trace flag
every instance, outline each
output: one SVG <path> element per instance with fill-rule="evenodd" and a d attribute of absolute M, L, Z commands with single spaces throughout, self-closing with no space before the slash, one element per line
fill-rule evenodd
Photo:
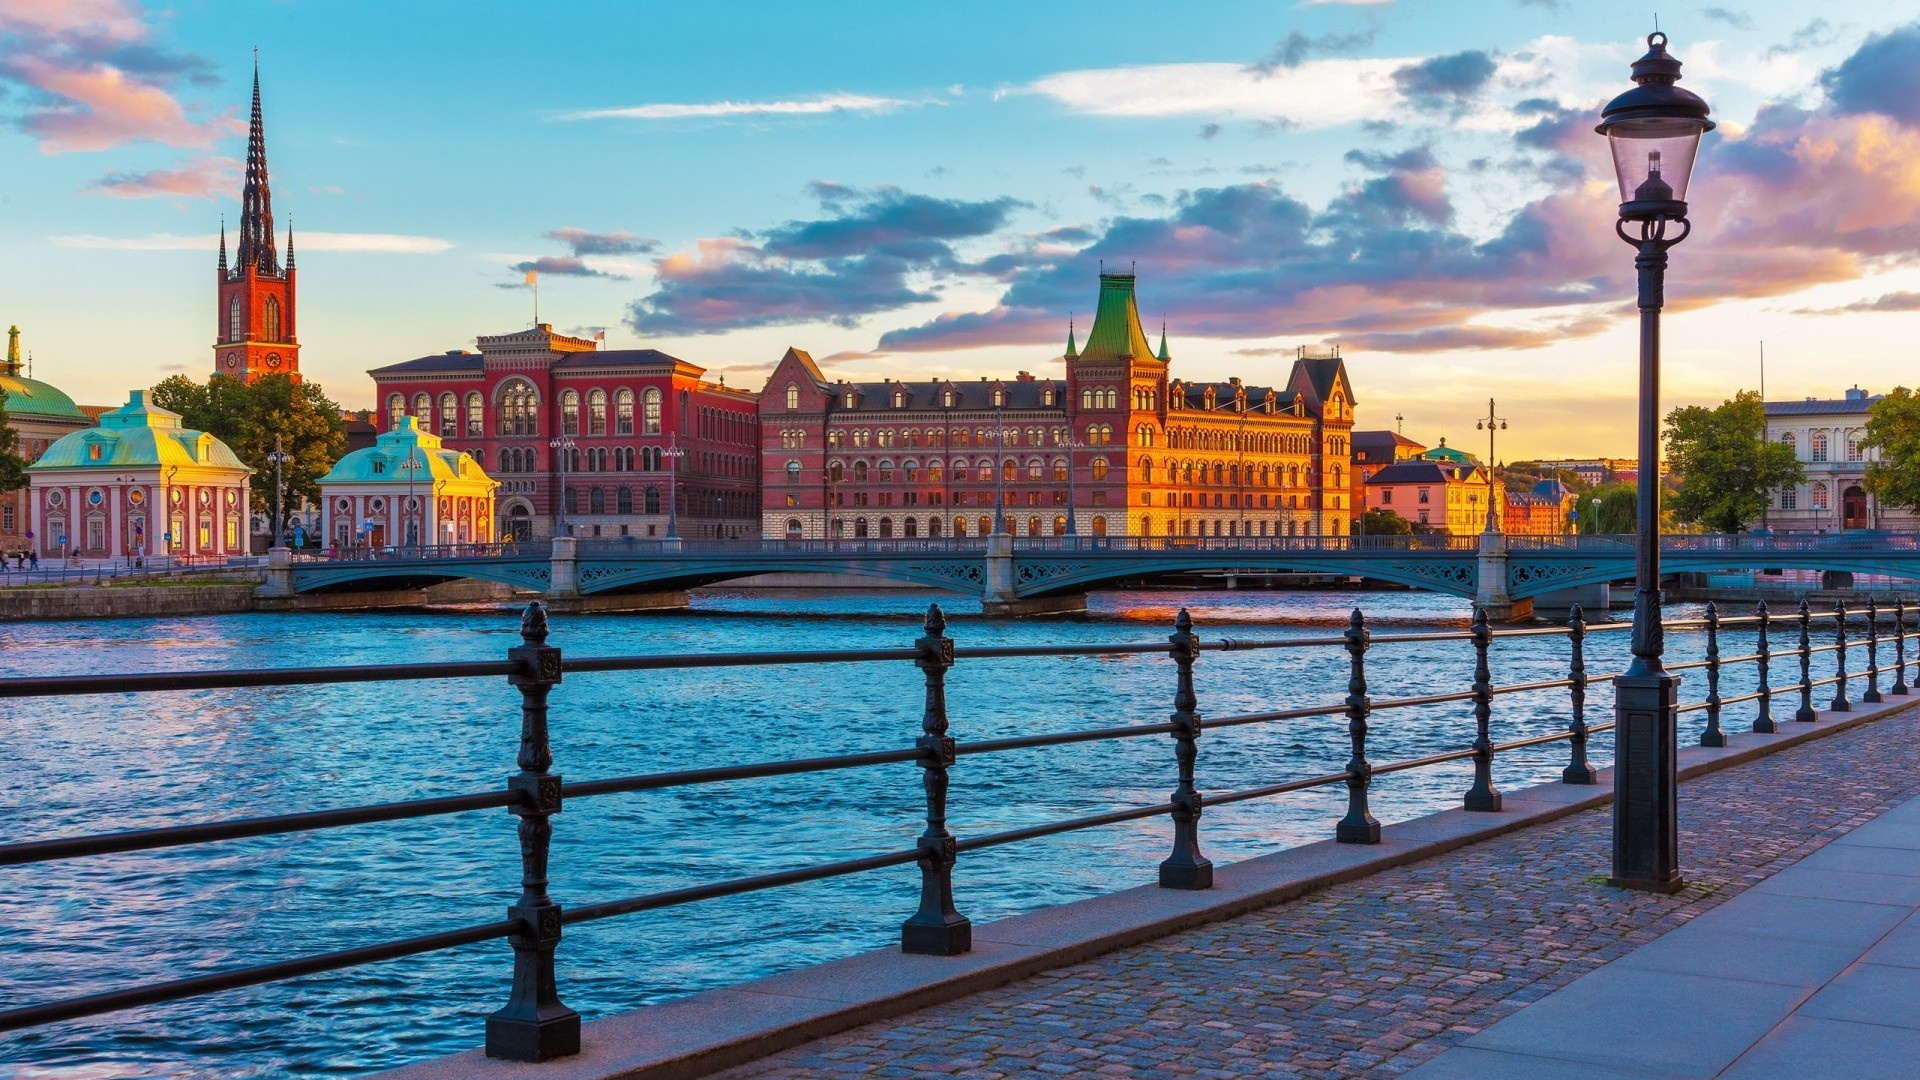
<path fill-rule="evenodd" d="M 537 271 L 531 270 L 525 271 L 524 284 L 530 286 L 537 284 Z"/>
<path fill-rule="evenodd" d="M 604 342 L 606 336 L 604 330 L 597 330 L 594 335 L 594 340 L 600 342 Z"/>

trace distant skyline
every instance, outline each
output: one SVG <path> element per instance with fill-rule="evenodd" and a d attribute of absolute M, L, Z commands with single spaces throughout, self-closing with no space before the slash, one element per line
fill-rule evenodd
<path fill-rule="evenodd" d="M 657 347 L 755 390 L 789 344 L 846 378 L 1057 374 L 1070 315 L 1085 331 L 1100 266 L 1137 266 L 1142 314 L 1157 333 L 1163 318 L 1180 377 L 1282 381 L 1297 344 L 1341 344 L 1366 426 L 1485 452 L 1472 423 L 1498 397 L 1501 458 L 1631 455 L 1634 351 L 1632 250 L 1611 235 L 1615 192 L 1596 113 L 1626 82 L 1653 15 L 1580 1 L 1211 3 L 1181 10 L 1126 0 L 925 8 L 872 4 L 570 5 L 181 2 L 164 8 L 122 0 L 9 0 L 0 24 L 0 325 L 19 323 L 37 375 L 89 403 L 121 403 L 128 388 L 211 370 L 216 233 L 237 217 L 253 48 L 259 57 L 277 230 L 298 233 L 302 370 L 350 408 L 372 404 L 370 369 L 528 325 L 534 315 L 523 272 L 540 271 L 540 319 L 619 347 Z M 1659 13 L 1689 87 L 1710 100 L 1716 120 L 1693 184 L 1695 235 L 1673 253 L 1664 406 L 1714 402 L 1757 384 L 1763 339 L 1770 399 L 1885 390 L 1920 379 L 1909 342 L 1920 338 L 1920 0 L 1823 11 L 1799 3 L 1688 5 Z"/>

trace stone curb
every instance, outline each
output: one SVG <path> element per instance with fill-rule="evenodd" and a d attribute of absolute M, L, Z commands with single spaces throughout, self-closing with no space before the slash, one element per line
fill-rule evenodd
<path fill-rule="evenodd" d="M 379 1073 L 390 1080 L 496 1077 L 506 1080 L 663 1080 L 698 1077 L 875 1021 L 902 1015 L 1204 924 L 1228 918 L 1612 802 L 1612 769 L 1601 769 L 1595 786 L 1548 783 L 1503 794 L 1503 810 L 1493 813 L 1448 810 L 1384 827 L 1377 846 L 1320 841 L 1217 868 L 1213 889 L 1188 892 L 1148 885 L 1042 909 L 974 927 L 973 952 L 951 958 L 905 955 L 894 949 L 877 950 L 610 1016 L 583 1025 L 581 1054 L 538 1065 L 490 1060 L 478 1049 Z M 1782 720 L 1778 734 L 1731 733 L 1728 748 L 1680 747 L 1677 774 L 1687 781 L 1920 705 L 1920 698 L 1894 699 L 1878 705 L 1856 704 L 1850 713 L 1822 712 L 1815 724 Z"/>

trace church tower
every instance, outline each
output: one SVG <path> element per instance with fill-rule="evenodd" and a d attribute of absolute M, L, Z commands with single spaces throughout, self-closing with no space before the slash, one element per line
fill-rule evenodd
<path fill-rule="evenodd" d="M 290 227 L 284 269 L 277 252 L 266 161 L 258 71 L 256 62 L 240 229 L 234 265 L 229 269 L 225 227 L 222 223 L 218 262 L 215 361 L 214 373 L 251 382 L 266 374 L 283 374 L 300 383 L 296 330 L 294 241 Z"/>

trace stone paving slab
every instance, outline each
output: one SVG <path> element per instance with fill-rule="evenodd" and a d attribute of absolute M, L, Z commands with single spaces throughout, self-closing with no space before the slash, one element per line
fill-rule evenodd
<path fill-rule="evenodd" d="M 972 960 L 906 957 L 889 950 L 742 985 L 713 1003 L 704 994 L 587 1024 L 588 1056 L 536 1067 L 492 1062 L 475 1052 L 397 1070 L 394 1077 L 556 1077 L 695 1076 L 829 1032 L 844 1031 L 739 1067 L 728 1076 L 1040 1076 L 1079 1073 L 1144 1076 L 1392 1076 L 1407 1071 L 1504 1016 L 1764 879 L 1777 860 L 1812 849 L 1889 803 L 1888 794 L 1920 787 L 1920 744 L 1912 717 L 1886 718 L 1901 702 L 1771 734 L 1737 736 L 1731 749 L 1682 748 L 1682 802 L 1688 887 L 1670 897 L 1605 888 L 1608 852 L 1610 776 L 1594 787 L 1555 785 L 1509 793 L 1507 811 L 1492 815 L 1456 811 L 1386 828 L 1381 846 L 1310 845 L 1219 868 L 1216 889 L 1188 893 L 1145 887 L 975 927 L 981 950 Z M 820 987 L 869 964 L 871 995 L 854 986 Z M 1832 901 L 1777 894 L 1758 899 L 1790 910 Z M 937 976 L 917 989 L 900 971 L 928 963 Z M 1763 989 L 1805 994 L 1805 984 L 1788 980 Z M 763 1000 L 765 1021 L 755 1032 L 749 1013 Z M 1879 841 L 1904 847 L 1907 837 L 1889 831 Z M 1762 756 L 1810 738 L 1790 755 Z M 701 1032 L 705 1017 L 726 1020 Z M 898 1015 L 930 1000 L 944 1003 Z"/>

